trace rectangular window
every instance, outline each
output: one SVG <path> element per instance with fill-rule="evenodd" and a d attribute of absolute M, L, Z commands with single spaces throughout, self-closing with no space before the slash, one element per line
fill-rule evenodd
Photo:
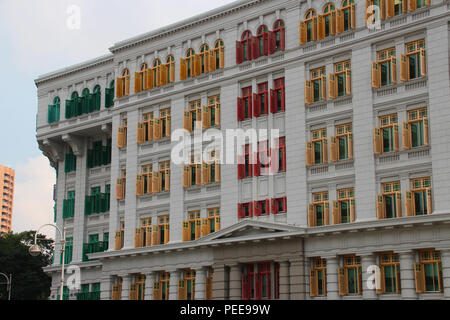
<path fill-rule="evenodd" d="M 377 294 L 398 294 L 401 292 L 400 285 L 400 268 L 399 255 L 392 253 L 381 253 L 380 256 L 380 261 L 381 283 L 381 288 L 377 288 Z"/>
<path fill-rule="evenodd" d="M 383 183 L 381 189 L 382 187 L 382 195 L 383 207 L 382 218 L 394 218 L 401 217 L 401 192 L 400 181 L 395 181 L 393 182 Z"/>
<path fill-rule="evenodd" d="M 308 214 L 309 227 L 314 227 L 328 225 L 329 223 L 329 212 L 328 191 L 323 192 L 317 192 L 312 194 L 313 202 L 309 205 Z"/>
<path fill-rule="evenodd" d="M 313 158 L 313 164 L 318 164 L 327 163 L 328 159 L 327 155 L 328 151 L 327 140 L 327 132 L 326 128 L 325 128 L 317 130 L 313 130 L 311 133 L 311 139 L 313 155 L 312 160 Z"/>
<path fill-rule="evenodd" d="M 326 265 L 326 260 L 319 258 L 312 258 L 312 264 L 313 266 L 310 271 L 310 297 L 323 296 L 327 296 L 327 292 Z"/>
<path fill-rule="evenodd" d="M 362 295 L 362 271 L 361 258 L 357 256 L 344 256 L 344 267 L 345 277 L 344 284 L 347 290 L 346 290 L 345 294 L 350 295 Z"/>
<path fill-rule="evenodd" d="M 243 119 L 250 119 L 252 116 L 252 87 L 250 86 L 251 87 L 242 88 L 242 98 L 241 98 L 243 102 Z"/>
<path fill-rule="evenodd" d="M 349 123 L 345 124 L 336 126 L 336 141 L 338 145 L 338 160 L 346 160 L 352 158 L 352 123 Z"/>
<path fill-rule="evenodd" d="M 333 219 L 338 219 L 339 223 L 349 223 L 354 221 L 354 188 L 346 188 L 337 190 L 338 212 L 338 217 L 333 217 Z"/>
<path fill-rule="evenodd" d="M 271 98 L 270 96 L 271 105 L 270 110 L 271 108 L 271 113 L 275 113 L 280 112 L 285 110 L 285 89 L 284 78 L 274 79 L 274 89 L 271 89 Z"/>
<path fill-rule="evenodd" d="M 163 161 L 159 163 L 159 172 L 158 176 L 159 180 L 159 191 L 170 191 L 170 160 L 166 160 L 168 161 Z"/>
<path fill-rule="evenodd" d="M 397 114 L 392 114 L 388 115 L 379 117 L 380 127 L 381 144 L 381 148 L 383 153 L 387 152 L 391 152 L 398 151 L 398 119 Z"/>
<path fill-rule="evenodd" d="M 415 263 L 415 270 L 416 292 L 419 293 L 443 292 L 443 286 L 442 267 L 441 256 L 440 252 L 432 249 L 430 250 L 423 250 L 419 252 L 419 263 Z"/>
<path fill-rule="evenodd" d="M 170 228 L 169 219 L 169 215 L 164 215 L 162 216 L 158 216 L 157 221 L 158 221 L 159 237 L 159 243 L 161 244 L 165 244 L 169 242 L 169 234 Z"/>
<path fill-rule="evenodd" d="M 216 95 L 208 97 L 208 105 L 210 121 L 209 122 L 209 126 L 220 126 L 220 95 Z"/>
<path fill-rule="evenodd" d="M 397 72 L 394 68 L 394 63 L 396 56 L 396 52 L 395 47 L 391 47 L 393 48 L 384 49 L 377 52 L 377 61 L 379 73 L 380 86 L 387 86 L 393 84 L 395 79 L 396 75 L 393 75 Z"/>
<path fill-rule="evenodd" d="M 414 215 L 425 215 L 430 214 L 432 210 L 431 205 L 431 183 L 429 177 L 420 178 L 412 179 L 411 182 L 412 204 L 413 210 Z"/>
<path fill-rule="evenodd" d="M 312 90 L 312 101 L 315 102 L 326 100 L 326 70 L 324 65 L 323 67 L 317 68 L 310 71 L 310 78 Z"/>
<path fill-rule="evenodd" d="M 426 76 L 426 70 L 425 47 L 425 43 L 424 39 L 419 40 L 415 41 L 405 44 L 406 58 L 406 66 L 408 75 L 407 79 L 410 80 Z"/>
<path fill-rule="evenodd" d="M 408 123 L 410 134 L 411 147 L 416 147 L 427 146 L 429 145 L 428 136 L 428 127 L 427 108 L 421 108 L 409 111 L 408 112 Z"/>
<path fill-rule="evenodd" d="M 249 202 L 245 203 L 239 203 L 238 206 L 238 217 L 239 219 L 252 217 L 253 215 L 253 202 Z"/>
<path fill-rule="evenodd" d="M 339 62 L 334 64 L 335 78 L 335 96 L 340 97 L 346 95 L 351 95 L 351 64 L 350 60 Z"/>

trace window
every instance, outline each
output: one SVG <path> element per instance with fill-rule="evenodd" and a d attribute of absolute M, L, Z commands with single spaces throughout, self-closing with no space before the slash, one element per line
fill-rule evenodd
<path fill-rule="evenodd" d="M 53 100 L 53 104 L 49 105 L 48 106 L 48 123 L 50 124 L 56 122 L 58 122 L 60 119 L 60 99 L 59 97 L 55 97 Z"/>
<path fill-rule="evenodd" d="M 343 0 L 342 3 L 340 12 L 338 9 L 337 22 L 337 32 L 343 32 L 348 31 L 355 28 L 356 27 L 355 8 L 354 0 Z"/>
<path fill-rule="evenodd" d="M 401 54 L 400 57 L 400 68 L 401 80 L 405 82 L 414 79 L 427 76 L 426 67 L 426 54 L 425 43 L 424 38 L 420 40 L 415 41 L 405 44 L 405 55 Z"/>
<path fill-rule="evenodd" d="M 224 43 L 222 39 L 218 39 L 215 43 L 214 48 L 215 49 L 210 51 L 210 57 L 209 55 L 210 60 L 209 67 L 210 67 L 209 71 L 211 72 L 216 70 L 217 69 L 223 69 L 224 67 Z"/>
<path fill-rule="evenodd" d="M 271 208 L 272 214 L 285 213 L 287 212 L 287 198 L 285 197 L 283 197 L 281 198 L 272 199 L 271 202 Z"/>
<path fill-rule="evenodd" d="M 141 64 L 140 70 L 139 72 L 135 72 L 135 84 L 134 88 L 136 94 L 137 93 L 150 88 L 150 84 L 148 83 L 149 77 L 149 71 L 148 64 L 144 62 L 144 63 Z"/>
<path fill-rule="evenodd" d="M 271 209 L 269 199 L 265 199 L 267 200 L 255 201 L 254 204 L 254 215 L 257 216 L 270 215 L 270 213 Z"/>
<path fill-rule="evenodd" d="M 285 137 L 280 137 L 276 143 L 274 152 L 270 153 L 273 155 L 276 155 L 278 159 L 277 164 L 277 170 L 272 170 L 272 172 L 282 172 L 286 171 L 286 148 Z M 271 164 L 273 165 L 275 161 L 274 160 L 276 159 L 272 159 Z"/>
<path fill-rule="evenodd" d="M 207 123 L 204 120 L 203 126 L 208 125 L 206 127 L 219 126 L 220 126 L 220 95 L 216 95 L 208 97 L 208 102 L 206 118 L 204 118 L 208 120 Z"/>
<path fill-rule="evenodd" d="M 256 161 L 254 161 L 254 156 L 251 149 L 251 145 L 250 144 L 246 144 L 243 148 L 243 153 L 242 155 L 238 155 L 238 179 L 242 179 L 253 176 L 253 165 L 254 165 Z"/>
<path fill-rule="evenodd" d="M 351 66 L 350 60 L 339 62 L 334 64 L 334 68 L 335 74 L 330 74 L 328 79 L 329 97 L 332 99 L 347 95 L 351 95 Z"/>
<path fill-rule="evenodd" d="M 199 55 L 201 68 L 200 66 L 200 73 L 207 73 L 209 70 L 209 48 L 208 44 L 203 44 L 200 48 L 200 53 Z"/>
<path fill-rule="evenodd" d="M 186 52 L 186 58 L 180 58 L 180 80 L 183 80 L 189 77 L 193 77 L 198 75 L 200 71 L 200 60 L 198 55 L 196 55 L 194 50 L 189 48 Z"/>
<path fill-rule="evenodd" d="M 323 192 L 317 192 L 312 194 L 313 202 L 308 204 L 308 227 L 315 227 L 329 225 L 329 208 L 328 195 L 328 191 Z"/>
<path fill-rule="evenodd" d="M 202 229 L 202 223 L 204 219 L 200 219 L 200 210 L 197 210 L 193 211 L 189 211 L 188 214 L 188 219 L 187 221 L 183 221 L 183 241 L 192 241 L 201 237 L 202 236 L 207 235 L 205 234 L 202 235 L 202 231 L 207 231 Z"/>
<path fill-rule="evenodd" d="M 69 149 L 68 153 L 65 154 L 64 171 L 66 173 L 76 171 L 76 157 L 73 152 L 72 148 L 69 147 Z"/>
<path fill-rule="evenodd" d="M 432 213 L 432 201 L 431 184 L 430 177 L 426 177 L 422 178 L 415 178 L 410 180 L 411 186 L 411 190 L 405 192 L 405 202 L 406 216 L 410 216 L 425 215 Z"/>
<path fill-rule="evenodd" d="M 72 260 L 73 248 L 73 237 L 66 237 L 65 241 L 64 254 L 64 264 L 70 264 Z M 61 265 L 63 261 L 62 258 L 63 254 L 61 251 L 60 258 L 60 263 Z"/>
<path fill-rule="evenodd" d="M 238 100 L 237 107 L 238 107 L 237 114 L 238 121 L 241 121 L 249 119 L 252 117 L 252 87 L 250 86 L 241 89 L 241 95 L 242 97 L 236 99 Z"/>
<path fill-rule="evenodd" d="M 91 196 L 87 195 L 85 198 L 85 209 L 84 207 L 85 215 L 88 216 L 94 214 L 108 212 L 110 207 L 110 191 L 105 189 L 105 193 L 100 193 L 100 187 L 91 188 Z"/>
<path fill-rule="evenodd" d="M 153 288 L 153 300 L 168 300 L 169 298 L 169 292 L 170 274 L 167 272 L 162 271 L 158 273 L 159 279 L 159 281 L 154 281 Z"/>
<path fill-rule="evenodd" d="M 392 253 L 381 253 L 380 256 L 380 262 L 381 284 L 381 288 L 377 288 L 376 293 L 379 294 L 398 294 L 401 292 L 400 281 L 400 268 L 399 255 Z"/>
<path fill-rule="evenodd" d="M 326 84 L 327 80 L 325 67 L 319 67 L 321 68 L 312 69 L 310 72 L 310 80 L 305 80 L 305 103 L 310 104 L 315 102 L 322 101 L 326 100 Z"/>
<path fill-rule="evenodd" d="M 112 285 L 111 300 L 121 300 L 122 282 L 122 278 L 120 277 L 115 277 L 115 283 Z"/>
<path fill-rule="evenodd" d="M 201 129 L 202 127 L 202 112 L 201 101 L 200 99 L 198 100 L 194 100 L 189 102 L 189 110 L 184 110 L 183 127 L 184 129 L 190 132 L 195 129 Z"/>
<path fill-rule="evenodd" d="M 241 37 L 241 41 L 237 41 L 236 44 L 236 63 L 239 64 L 243 62 L 252 60 L 252 45 L 254 41 L 251 32 L 248 30 L 243 33 Z"/>
<path fill-rule="evenodd" d="M 253 202 L 250 202 L 246 203 L 239 203 L 238 206 L 238 217 L 239 219 L 252 217 L 253 215 Z"/>
<path fill-rule="evenodd" d="M 337 200 L 333 202 L 333 210 L 332 212 L 333 224 L 350 223 L 355 221 L 355 207 L 354 192 L 354 188 L 345 188 L 337 190 Z"/>
<path fill-rule="evenodd" d="M 170 191 L 170 160 L 166 160 L 168 161 L 163 161 L 159 163 L 159 191 Z"/>
<path fill-rule="evenodd" d="M 135 282 L 130 284 L 129 299 L 130 300 L 144 300 L 145 292 L 145 282 L 146 278 L 145 275 L 141 274 L 136 274 L 135 276 L 134 274 L 135 280 Z"/>
<path fill-rule="evenodd" d="M 408 1 L 408 5 L 409 5 L 408 9 L 409 11 L 413 11 L 417 9 L 422 8 L 426 6 L 430 6 L 430 0 L 410 0 L 412 1 Z"/>
<path fill-rule="evenodd" d="M 441 256 L 440 252 L 432 249 L 427 250 L 423 250 L 419 252 L 419 262 L 414 264 L 415 276 L 416 288 L 416 292 L 418 293 L 439 292 L 443 292 L 443 286 L 442 267 Z"/>
<path fill-rule="evenodd" d="M 116 78 L 117 89 L 116 94 L 116 98 L 120 98 L 124 96 L 128 96 L 130 93 L 130 73 L 129 71 L 126 67 L 122 72 L 120 77 Z"/>
<path fill-rule="evenodd" d="M 306 12 L 304 21 L 300 21 L 300 28 L 299 32 L 300 38 L 300 44 L 303 44 L 317 40 L 317 15 L 315 9 L 311 9 Z"/>
<path fill-rule="evenodd" d="M 253 113 L 255 117 L 258 117 L 262 115 L 267 115 L 268 113 L 269 108 L 268 103 L 269 99 L 268 98 L 268 82 L 257 84 L 258 92 L 253 94 Z"/>
<path fill-rule="evenodd" d="M 73 218 L 74 217 L 75 197 L 75 191 L 68 191 L 67 194 L 67 198 L 63 200 L 63 219 L 69 218 Z"/>
<path fill-rule="evenodd" d="M 271 150 L 269 146 L 269 142 L 267 139 L 266 141 L 262 141 L 258 142 L 258 155 L 256 161 L 254 165 L 254 175 L 257 176 L 264 175 L 268 175 L 270 171 L 272 159 L 271 158 Z"/>
<path fill-rule="evenodd" d="M 402 211 L 401 190 L 400 181 L 394 181 L 381 184 L 382 194 L 377 196 L 377 219 L 396 218 L 402 216 Z"/>
<path fill-rule="evenodd" d="M 361 258 L 358 256 L 351 255 L 353 256 L 344 256 L 344 267 L 338 267 L 339 295 L 343 296 L 346 295 L 362 295 L 362 273 Z"/>
<path fill-rule="evenodd" d="M 102 141 L 94 141 L 92 144 L 92 149 L 87 149 L 87 168 L 92 168 L 100 166 L 107 165 L 111 163 L 111 139 L 107 139 L 106 145 L 104 146 Z"/>
<path fill-rule="evenodd" d="M 208 217 L 207 219 L 202 221 L 202 235 L 204 235 L 215 232 L 220 230 L 220 208 L 216 207 L 218 208 L 209 208 L 207 209 L 208 213 Z"/>
<path fill-rule="evenodd" d="M 322 39 L 331 35 L 334 35 L 336 32 L 336 14 L 335 7 L 333 3 L 329 3 L 324 6 L 323 10 L 323 14 L 318 16 L 318 39 Z"/>
<path fill-rule="evenodd" d="M 127 140 L 127 119 L 122 119 L 122 125 L 120 126 L 118 126 L 117 133 L 117 144 L 118 148 L 123 148 L 126 146 Z"/>
<path fill-rule="evenodd" d="M 105 107 L 108 108 L 114 105 L 114 94 L 115 86 L 114 81 L 113 79 L 110 83 L 109 88 L 106 88 L 105 91 Z"/>
<path fill-rule="evenodd" d="M 165 74 L 167 78 L 165 82 L 167 83 L 171 83 L 175 82 L 175 59 L 173 55 L 169 55 L 166 59 L 165 70 L 166 70 Z"/>
<path fill-rule="evenodd" d="M 114 244 L 114 250 L 119 250 L 123 247 L 124 243 L 124 229 L 125 225 L 124 221 L 121 221 L 120 224 L 120 229 L 115 231 Z"/>
<path fill-rule="evenodd" d="M 285 89 L 284 78 L 274 79 L 274 89 L 271 89 L 271 97 L 270 95 L 271 101 L 271 113 L 276 113 L 281 111 L 285 111 Z"/>
<path fill-rule="evenodd" d="M 353 159 L 353 148 L 352 123 L 346 123 L 348 124 L 336 125 L 336 137 L 331 137 L 331 161 L 335 162 L 343 160 Z"/>
<path fill-rule="evenodd" d="M 195 294 L 195 279 L 196 273 L 194 270 L 188 269 L 183 272 L 183 277 L 180 281 L 179 279 L 178 288 L 178 300 L 194 300 Z"/>
<path fill-rule="evenodd" d="M 279 269 L 279 263 L 263 262 L 258 263 L 242 265 L 241 287 L 243 300 L 261 300 L 277 298 L 277 293 L 279 289 L 279 274 L 275 271 Z M 274 287 L 274 294 L 272 294 L 272 284 Z"/>
<path fill-rule="evenodd" d="M 327 136 L 327 132 L 326 127 L 322 129 L 314 130 L 311 133 L 311 139 L 313 140 L 307 142 L 306 147 L 306 166 L 311 166 L 313 165 L 327 163 L 328 161 L 328 151 Z"/>
<path fill-rule="evenodd" d="M 149 141 L 158 140 L 167 137 L 171 136 L 171 119 L 170 108 L 164 108 L 159 111 L 160 118 L 155 118 L 153 112 L 144 113 L 142 118 L 143 122 L 138 122 L 137 127 L 137 143 L 140 144 Z"/>
<path fill-rule="evenodd" d="M 425 146 L 429 146 L 429 137 L 428 128 L 429 126 L 427 114 L 427 108 L 421 108 L 409 111 L 408 112 L 408 121 L 405 123 L 403 123 L 403 130 L 402 134 L 403 136 L 403 148 L 408 149 Z"/>
<path fill-rule="evenodd" d="M 275 50 L 278 51 L 284 51 L 285 49 L 285 24 L 283 20 L 277 20 L 274 24 L 273 28 L 273 32 L 275 35 Z"/>
<path fill-rule="evenodd" d="M 106 241 L 99 241 L 99 235 L 97 234 L 92 234 L 90 235 L 89 236 L 88 243 L 84 243 L 83 246 L 83 256 L 82 260 L 85 261 L 89 261 L 88 256 L 88 254 L 100 252 L 103 252 L 108 249 L 108 242 Z"/>
<path fill-rule="evenodd" d="M 312 267 L 310 270 L 310 296 L 312 297 L 323 296 L 327 296 L 327 290 L 326 267 L 326 260 L 319 258 L 312 258 Z"/>
<path fill-rule="evenodd" d="M 206 159 L 202 162 L 199 155 L 191 155 L 191 164 L 183 166 L 183 187 L 188 188 L 192 186 L 197 185 L 197 186 L 220 182 L 220 158 L 216 151 L 213 151 L 209 153 L 208 159 Z"/>
<path fill-rule="evenodd" d="M 377 52 L 377 61 L 372 63 L 372 88 L 378 88 L 391 85 L 397 83 L 396 66 L 396 51 L 394 47 L 386 49 Z"/>
<path fill-rule="evenodd" d="M 380 116 L 379 118 L 380 128 L 374 128 L 374 150 L 375 154 L 378 154 L 390 152 L 398 152 L 399 148 L 398 123 L 397 125 L 398 119 L 397 114 L 389 114 L 391 115 Z"/>
<path fill-rule="evenodd" d="M 269 49 L 269 32 L 267 26 L 263 25 L 258 28 L 257 33 L 256 39 L 257 43 L 257 55 L 258 57 L 266 55 L 268 55 Z M 255 58 L 257 57 L 252 57 Z"/>

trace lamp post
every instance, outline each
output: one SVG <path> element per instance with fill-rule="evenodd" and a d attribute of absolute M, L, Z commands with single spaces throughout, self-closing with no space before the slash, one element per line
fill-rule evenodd
<path fill-rule="evenodd" d="M 11 287 L 12 279 L 12 275 L 11 273 L 8 279 L 8 276 L 5 274 L 0 272 L 0 275 L 4 276 L 6 279 L 7 288 L 8 294 L 8 300 L 12 299 L 11 298 Z"/>
<path fill-rule="evenodd" d="M 37 235 L 39 231 L 42 227 L 48 226 L 52 226 L 56 228 L 58 231 L 60 235 L 61 239 L 60 244 L 61 244 L 62 256 L 61 273 L 60 292 L 60 300 L 63 300 L 63 291 L 64 281 L 65 251 L 65 247 L 66 227 L 63 228 L 63 232 L 62 233 L 59 227 L 58 229 L 58 226 L 54 224 L 44 224 L 37 230 L 35 234 L 34 245 L 33 245 L 29 248 L 29 252 L 32 256 L 36 256 L 40 254 L 41 254 L 41 249 L 37 244 Z"/>

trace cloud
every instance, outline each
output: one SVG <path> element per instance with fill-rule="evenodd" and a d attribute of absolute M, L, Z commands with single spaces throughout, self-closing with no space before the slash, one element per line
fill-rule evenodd
<path fill-rule="evenodd" d="M 12 223 L 12 229 L 14 233 L 31 230 L 36 230 L 42 225 L 48 223 L 53 223 L 53 186 L 56 180 L 55 171 L 49 164 L 48 159 L 42 155 L 37 157 L 31 158 L 15 167 L 15 184 L 13 208 Z M 54 238 L 55 230 L 50 227 L 41 229 L 41 233 L 45 234 L 50 237 Z"/>

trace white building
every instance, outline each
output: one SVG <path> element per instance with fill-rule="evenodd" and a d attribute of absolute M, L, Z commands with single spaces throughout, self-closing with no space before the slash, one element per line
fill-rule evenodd
<path fill-rule="evenodd" d="M 37 139 L 41 149 L 58 172 L 55 197 L 55 217 L 57 225 L 67 227 L 66 261 L 81 268 L 81 290 L 66 292 L 69 299 L 375 299 L 401 298 L 410 299 L 450 299 L 450 155 L 449 2 L 445 0 L 380 1 L 382 22 L 377 26 L 367 26 L 364 1 L 335 1 L 248 0 L 236 2 L 180 22 L 112 45 L 108 55 L 38 77 Z M 220 129 L 279 129 L 281 139 L 271 155 L 279 154 L 279 170 L 264 176 L 264 165 L 209 164 L 185 166 L 171 162 L 171 148 L 177 144 L 169 137 L 176 129 L 189 128 L 201 116 L 204 125 Z M 60 274 L 60 250 L 56 248 L 54 265 L 44 268 L 52 277 L 51 299 L 57 299 Z M 381 282 L 377 289 L 366 286 L 372 264 L 380 266 Z"/>

